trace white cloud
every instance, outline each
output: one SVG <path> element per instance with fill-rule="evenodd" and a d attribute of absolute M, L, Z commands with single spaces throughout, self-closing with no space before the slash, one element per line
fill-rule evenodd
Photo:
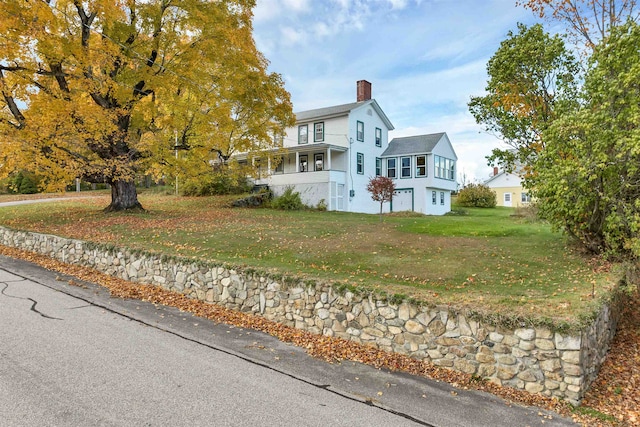
<path fill-rule="evenodd" d="M 407 0 L 388 0 L 391 5 L 392 9 L 404 9 L 407 5 Z"/>
<path fill-rule="evenodd" d="M 253 11 L 254 17 L 254 22 L 265 22 L 270 21 L 277 18 L 281 13 L 281 11 L 278 0 L 258 0 L 256 6 Z"/>
<path fill-rule="evenodd" d="M 320 22 L 313 25 L 313 31 L 316 37 L 322 37 L 327 36 L 331 34 L 331 31 L 329 27 L 324 22 Z"/>
<path fill-rule="evenodd" d="M 305 42 L 307 38 L 306 33 L 297 30 L 291 27 L 283 27 L 280 31 L 282 38 L 281 40 L 284 45 L 289 46 L 300 44 Z"/>
<path fill-rule="evenodd" d="M 308 11 L 310 8 L 309 1 L 307 0 L 282 0 L 285 7 L 289 9 L 297 12 L 302 11 Z"/>

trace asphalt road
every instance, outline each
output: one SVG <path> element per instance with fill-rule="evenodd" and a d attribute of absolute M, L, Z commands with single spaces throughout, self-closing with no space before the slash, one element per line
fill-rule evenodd
<path fill-rule="evenodd" d="M 456 389 L 447 384 L 401 374 L 386 372 L 356 363 L 328 364 L 307 356 L 302 349 L 282 343 L 267 335 L 205 320 L 177 310 L 138 301 L 111 298 L 104 289 L 94 284 L 77 281 L 81 286 L 70 286 L 68 278 L 22 261 L 0 257 L 0 426 L 346 426 L 573 426 L 573 422 L 534 408 L 511 405 L 490 394 Z"/>

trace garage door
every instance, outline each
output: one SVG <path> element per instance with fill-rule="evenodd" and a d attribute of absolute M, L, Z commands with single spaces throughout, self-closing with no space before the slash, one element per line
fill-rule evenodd
<path fill-rule="evenodd" d="M 406 211 L 413 211 L 413 189 L 397 189 L 394 193 L 392 201 L 391 211 L 395 212 Z"/>

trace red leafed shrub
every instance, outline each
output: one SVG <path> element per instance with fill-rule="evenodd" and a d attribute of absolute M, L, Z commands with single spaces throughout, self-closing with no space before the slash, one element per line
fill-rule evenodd
<path fill-rule="evenodd" d="M 382 216 L 382 211 L 384 202 L 391 202 L 395 188 L 395 182 L 391 179 L 387 177 L 381 176 L 375 176 L 377 177 L 371 178 L 367 186 L 367 191 L 371 193 L 371 196 L 374 201 L 380 202 L 380 213 Z"/>

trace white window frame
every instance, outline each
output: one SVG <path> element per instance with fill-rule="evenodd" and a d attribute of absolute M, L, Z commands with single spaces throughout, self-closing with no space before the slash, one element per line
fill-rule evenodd
<path fill-rule="evenodd" d="M 298 144 L 307 144 L 308 142 L 308 125 L 304 124 L 306 125 L 299 125 L 298 128 Z"/>
<path fill-rule="evenodd" d="M 437 205 L 437 193 L 434 189 L 434 191 L 432 191 L 432 203 L 433 205 Z"/>
<path fill-rule="evenodd" d="M 275 166 L 274 171 L 275 174 L 283 174 L 284 172 L 284 157 L 280 157 L 279 160 L 280 160 L 278 164 Z"/>
<path fill-rule="evenodd" d="M 455 161 L 451 159 L 436 155 L 434 155 L 434 177 L 449 180 L 455 180 Z"/>
<path fill-rule="evenodd" d="M 407 156 L 402 156 L 404 157 L 400 157 L 400 166 L 401 171 L 400 176 L 401 179 L 409 179 L 412 177 L 411 174 L 412 164 L 411 157 Z M 404 161 L 408 160 L 408 165 L 405 166 Z M 408 172 L 407 176 L 404 172 Z"/>
<path fill-rule="evenodd" d="M 324 141 L 324 122 L 316 122 L 318 123 L 314 123 L 314 142 L 320 142 Z"/>
<path fill-rule="evenodd" d="M 397 159 L 395 158 L 388 158 L 387 161 L 387 177 L 392 179 L 396 179 L 397 177 Z M 393 163 L 393 167 L 389 166 L 392 161 Z M 389 175 L 392 170 L 393 172 L 393 176 Z"/>
<path fill-rule="evenodd" d="M 444 205 L 445 203 L 445 194 L 444 192 L 440 192 L 440 205 Z"/>
<path fill-rule="evenodd" d="M 427 156 L 425 155 L 418 155 L 420 156 L 416 156 L 416 162 L 415 177 L 418 178 L 426 177 L 427 175 Z M 424 171 L 425 172 L 421 173 L 420 172 L 421 167 Z M 422 160 L 424 164 L 420 165 L 420 164 L 420 160 Z"/>
<path fill-rule="evenodd" d="M 314 171 L 323 171 L 324 169 L 324 153 L 318 153 L 314 154 Z"/>
<path fill-rule="evenodd" d="M 357 121 L 356 132 L 357 141 L 363 142 L 364 140 L 364 122 L 360 121 Z"/>

